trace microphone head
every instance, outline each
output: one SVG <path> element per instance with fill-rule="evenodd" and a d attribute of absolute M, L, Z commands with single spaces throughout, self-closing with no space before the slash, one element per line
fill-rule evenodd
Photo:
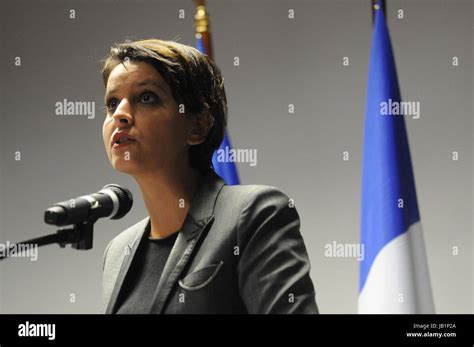
<path fill-rule="evenodd" d="M 119 201 L 118 211 L 112 216 L 110 218 L 115 220 L 124 217 L 131 209 L 133 205 L 133 197 L 131 193 L 128 189 L 122 187 L 116 184 L 109 184 L 105 186 L 100 190 L 109 189 L 116 195 Z"/>
<path fill-rule="evenodd" d="M 52 206 L 45 211 L 44 216 L 44 222 L 51 225 L 63 225 L 66 215 L 64 208 L 61 206 Z"/>

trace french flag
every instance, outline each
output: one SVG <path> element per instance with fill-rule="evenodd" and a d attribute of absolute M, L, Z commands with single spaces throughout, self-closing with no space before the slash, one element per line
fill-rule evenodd
<path fill-rule="evenodd" d="M 404 115 L 387 115 L 381 113 L 381 104 L 390 100 L 401 102 L 395 64 L 388 30 L 381 5 L 376 9 L 369 68 L 364 134 L 362 180 L 361 228 L 361 243 L 366 254 L 360 264 L 360 275 L 358 309 L 359 313 L 434 313 L 434 306 L 418 206 Z"/>

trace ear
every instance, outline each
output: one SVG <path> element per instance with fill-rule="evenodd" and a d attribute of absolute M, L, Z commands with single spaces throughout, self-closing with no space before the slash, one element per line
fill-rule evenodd
<path fill-rule="evenodd" d="M 190 145 L 197 145 L 203 143 L 206 139 L 208 134 L 214 123 L 214 119 L 207 110 L 199 114 L 191 114 L 188 119 L 187 126 L 188 127 L 187 142 Z"/>

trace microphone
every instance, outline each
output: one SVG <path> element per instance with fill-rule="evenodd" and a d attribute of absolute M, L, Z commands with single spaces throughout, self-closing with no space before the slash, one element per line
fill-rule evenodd
<path fill-rule="evenodd" d="M 130 210 L 133 204 L 133 198 L 131 192 L 127 189 L 115 184 L 108 184 L 102 188 L 99 192 L 86 195 L 65 201 L 59 202 L 46 210 L 44 216 L 45 223 L 52 225 L 61 226 L 81 223 L 93 220 L 94 222 L 99 218 L 107 217 L 113 219 L 119 219 L 125 216 Z"/>

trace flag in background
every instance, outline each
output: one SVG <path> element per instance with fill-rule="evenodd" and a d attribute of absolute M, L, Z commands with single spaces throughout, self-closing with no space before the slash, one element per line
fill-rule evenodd
<path fill-rule="evenodd" d="M 404 115 L 381 115 L 382 102 L 401 102 L 395 64 L 388 30 L 380 3 L 375 16 L 369 67 L 364 134 L 362 179 L 361 224 L 361 242 L 364 247 L 365 255 L 360 265 L 360 275 L 358 313 L 434 313 L 434 306 L 420 220 Z"/>
<path fill-rule="evenodd" d="M 212 48 L 209 27 L 209 19 L 205 9 L 204 0 L 199 1 L 195 0 L 197 11 L 195 18 L 196 24 L 196 37 L 197 43 L 196 47 L 201 53 L 206 54 L 209 58 L 213 60 Z M 217 151 L 215 151 L 212 158 L 212 162 L 214 169 L 219 176 L 221 176 L 228 185 L 239 185 L 239 179 L 237 169 L 234 162 L 228 161 L 220 162 L 218 159 Z M 222 142 L 218 150 L 221 150 L 227 153 L 232 149 L 230 139 L 226 131 Z"/>

